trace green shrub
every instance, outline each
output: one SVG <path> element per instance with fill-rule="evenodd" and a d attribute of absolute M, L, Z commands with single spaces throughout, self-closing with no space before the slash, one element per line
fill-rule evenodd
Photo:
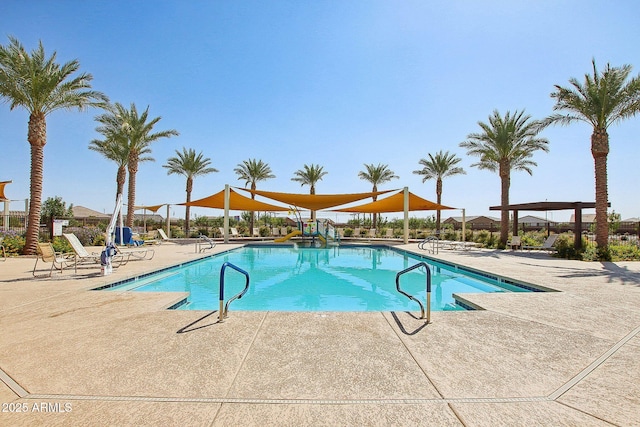
<path fill-rule="evenodd" d="M 52 243 L 55 252 L 58 253 L 71 253 L 74 251 L 73 250 L 66 238 L 55 236 Z"/>
<path fill-rule="evenodd" d="M 354 230 L 351 228 L 346 228 L 344 231 L 344 237 L 352 237 Z"/>
<path fill-rule="evenodd" d="M 610 245 L 609 249 L 611 256 L 614 261 L 640 261 L 640 248 L 635 245 L 630 245 Z"/>
<path fill-rule="evenodd" d="M 262 226 L 259 229 L 259 235 L 262 237 L 266 237 L 270 235 L 270 230 L 268 227 Z"/>
<path fill-rule="evenodd" d="M 25 242 L 25 238 L 17 233 L 13 231 L 0 231 L 0 237 L 3 237 L 2 244 L 4 247 L 7 255 L 17 255 L 21 254 L 24 248 Z"/>

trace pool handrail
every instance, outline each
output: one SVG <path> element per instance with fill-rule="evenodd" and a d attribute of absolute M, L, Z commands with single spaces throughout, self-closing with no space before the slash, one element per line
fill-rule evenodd
<path fill-rule="evenodd" d="M 424 267 L 426 271 L 426 323 L 430 323 L 430 318 L 431 280 L 431 273 L 428 265 L 424 262 L 420 262 L 399 272 L 396 276 L 396 288 L 398 292 L 419 304 L 421 312 L 421 316 L 420 319 L 425 319 L 425 307 L 418 299 L 404 291 L 400 288 L 400 276 L 411 271 L 420 267 Z"/>
<path fill-rule="evenodd" d="M 220 275 L 219 305 L 219 323 L 223 322 L 225 317 L 227 317 L 228 313 L 229 304 L 233 301 L 242 297 L 247 291 L 249 287 L 250 279 L 249 274 L 244 270 L 240 268 L 229 262 L 224 262 L 221 268 Z M 226 304 L 224 302 L 224 282 L 225 272 L 227 267 L 230 267 L 245 276 L 246 280 L 244 289 L 240 292 L 228 300 Z"/>

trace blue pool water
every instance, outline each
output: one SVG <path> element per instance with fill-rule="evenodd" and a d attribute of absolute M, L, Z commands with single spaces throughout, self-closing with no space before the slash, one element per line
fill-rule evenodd
<path fill-rule="evenodd" d="M 127 289 L 144 292 L 186 291 L 190 294 L 187 302 L 178 308 L 189 310 L 214 310 L 218 308 L 220 273 L 223 262 L 229 262 L 248 272 L 250 276 L 250 287 L 245 296 L 231 304 L 231 310 L 282 311 L 419 311 L 418 304 L 399 294 L 395 287 L 395 277 L 399 271 L 425 260 L 415 255 L 385 247 L 337 247 L 324 249 L 287 247 L 256 246 L 237 249 L 180 267 L 170 269 L 111 288 L 115 290 Z M 446 265 L 429 260 L 432 277 L 431 310 L 464 310 L 453 298 L 452 293 L 505 292 L 527 292 L 526 289 Z M 401 288 L 425 303 L 426 299 L 426 274 L 423 267 L 401 276 Z M 245 284 L 245 276 L 227 267 L 225 278 L 225 300 L 241 291 Z"/>

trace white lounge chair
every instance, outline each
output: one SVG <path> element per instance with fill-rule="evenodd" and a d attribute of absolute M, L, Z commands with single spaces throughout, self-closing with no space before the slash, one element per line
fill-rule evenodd
<path fill-rule="evenodd" d="M 556 250 L 554 246 L 557 239 L 559 235 L 555 234 L 554 234 L 547 237 L 541 246 L 526 245 L 522 246 L 522 249 L 531 251 L 532 250 L 538 250 L 549 251 L 551 252 Z"/>
<path fill-rule="evenodd" d="M 100 254 L 94 253 L 89 253 L 79 240 L 75 234 L 71 233 L 63 233 L 63 237 L 68 241 L 74 252 L 73 256 L 75 261 L 75 271 L 77 274 L 77 265 L 80 263 L 98 263 L 100 260 Z"/>
<path fill-rule="evenodd" d="M 271 231 L 271 235 L 274 237 L 279 237 L 280 235 L 280 231 L 278 227 L 273 227 Z"/>
<path fill-rule="evenodd" d="M 252 233 L 252 237 L 260 237 L 260 232 L 258 227 L 254 227 Z"/>
<path fill-rule="evenodd" d="M 162 228 L 156 230 L 158 234 L 163 242 L 167 242 L 171 240 Z"/>
<path fill-rule="evenodd" d="M 241 238 L 244 237 L 240 235 L 236 228 L 232 227 L 230 227 L 231 236 L 234 238 Z"/>
<path fill-rule="evenodd" d="M 99 263 L 101 259 L 101 254 L 93 252 L 89 253 L 82 243 L 80 241 L 74 233 L 63 233 L 63 237 L 68 241 L 74 252 L 75 264 L 75 271 L 77 274 L 77 265 L 80 263 Z M 154 250 L 145 248 L 135 249 L 122 249 L 118 248 L 116 255 L 112 257 L 112 263 L 113 267 L 118 267 L 127 263 L 130 259 L 132 257 L 145 260 L 150 251 L 151 255 L 148 259 L 153 258 Z"/>

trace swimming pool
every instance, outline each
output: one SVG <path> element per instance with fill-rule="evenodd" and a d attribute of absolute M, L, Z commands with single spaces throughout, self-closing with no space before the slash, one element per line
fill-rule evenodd
<path fill-rule="evenodd" d="M 248 272 L 250 276 L 250 286 L 247 294 L 232 303 L 231 310 L 262 311 L 417 311 L 418 305 L 398 293 L 395 287 L 395 276 L 400 271 L 426 259 L 416 255 L 384 246 L 344 246 L 328 248 L 305 248 L 260 245 L 243 247 L 179 267 L 169 269 L 152 275 L 122 283 L 110 290 L 132 290 L 142 292 L 189 292 L 189 298 L 176 309 L 189 310 L 214 310 L 218 308 L 220 273 L 222 263 L 229 262 Z M 453 297 L 453 293 L 504 292 L 526 292 L 530 290 L 503 281 L 497 278 L 458 269 L 454 266 L 428 260 L 432 277 L 431 311 L 465 310 Z M 426 298 L 426 273 L 422 267 L 401 276 L 401 288 L 424 302 Z M 245 276 L 228 268 L 225 277 L 225 295 L 226 299 L 244 289 Z"/>

